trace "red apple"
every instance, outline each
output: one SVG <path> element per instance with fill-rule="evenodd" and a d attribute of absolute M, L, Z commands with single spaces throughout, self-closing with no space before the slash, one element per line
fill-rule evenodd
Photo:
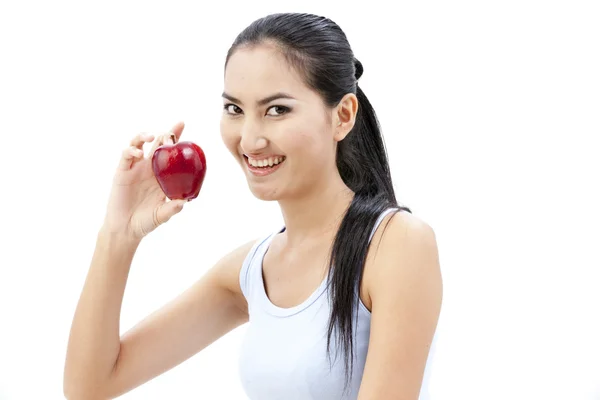
<path fill-rule="evenodd" d="M 154 174 L 162 190 L 169 199 L 186 199 L 190 201 L 198 196 L 203 183 L 206 172 L 206 161 L 204 152 L 198 145 L 190 141 L 183 141 L 172 144 L 165 144 L 157 148 L 152 157 L 152 166 Z"/>

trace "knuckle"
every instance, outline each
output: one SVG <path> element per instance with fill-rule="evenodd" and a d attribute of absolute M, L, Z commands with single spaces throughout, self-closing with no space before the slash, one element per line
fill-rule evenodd
<path fill-rule="evenodd" d="M 129 157 L 133 155 L 135 155 L 135 148 L 134 146 L 130 146 L 126 148 L 125 148 L 122 153 L 124 157 Z"/>
<path fill-rule="evenodd" d="M 137 157 L 141 155 L 141 150 L 136 147 L 131 146 L 129 150 L 131 155 L 135 156 Z"/>
<path fill-rule="evenodd" d="M 141 140 L 144 136 L 144 133 L 138 133 L 138 134 L 134 136 L 131 140 L 130 144 L 132 145 L 136 143 Z"/>

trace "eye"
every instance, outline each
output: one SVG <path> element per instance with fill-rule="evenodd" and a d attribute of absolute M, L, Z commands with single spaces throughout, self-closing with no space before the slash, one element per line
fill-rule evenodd
<path fill-rule="evenodd" d="M 242 109 L 237 106 L 233 104 L 229 103 L 224 105 L 224 109 L 228 112 L 227 113 L 235 115 L 240 114 L 242 113 Z"/>
<path fill-rule="evenodd" d="M 269 110 L 267 113 L 268 115 L 275 116 L 282 115 L 290 111 L 290 108 L 283 106 L 277 106 L 277 105 L 269 108 Z M 275 112 L 274 113 L 270 113 L 271 110 L 275 110 Z"/>

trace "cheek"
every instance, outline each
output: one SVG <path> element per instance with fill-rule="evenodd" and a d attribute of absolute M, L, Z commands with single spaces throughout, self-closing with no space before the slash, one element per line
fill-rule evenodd
<path fill-rule="evenodd" d="M 232 124 L 226 121 L 221 121 L 220 126 L 221 137 L 223 142 L 228 149 L 232 154 L 237 155 L 238 151 L 237 151 L 240 139 L 236 132 L 236 131 Z"/>
<path fill-rule="evenodd" d="M 290 165 L 292 173 L 297 180 L 297 184 L 306 185 L 311 185 L 314 181 L 319 179 L 328 168 L 331 156 L 327 148 L 326 133 L 319 131 L 318 127 L 313 130 L 308 130 L 311 128 L 304 127 L 303 130 L 298 131 L 288 140 L 288 154 L 294 162 Z"/>
<path fill-rule="evenodd" d="M 289 145 L 294 154 L 298 154 L 305 161 L 309 160 L 314 164 L 321 164 L 327 157 L 328 146 L 326 138 L 327 138 L 327 134 L 322 131 L 322 127 L 316 126 L 309 127 L 305 126 L 297 130 L 294 135 L 291 135 Z"/>

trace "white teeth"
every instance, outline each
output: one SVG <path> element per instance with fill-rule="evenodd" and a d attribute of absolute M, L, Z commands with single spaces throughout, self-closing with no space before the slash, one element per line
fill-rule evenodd
<path fill-rule="evenodd" d="M 271 167 L 280 163 L 283 162 L 283 161 L 285 157 L 276 157 L 274 158 L 272 157 L 267 159 L 257 160 L 249 158 L 248 159 L 249 164 L 255 167 L 267 167 L 267 166 Z"/>

